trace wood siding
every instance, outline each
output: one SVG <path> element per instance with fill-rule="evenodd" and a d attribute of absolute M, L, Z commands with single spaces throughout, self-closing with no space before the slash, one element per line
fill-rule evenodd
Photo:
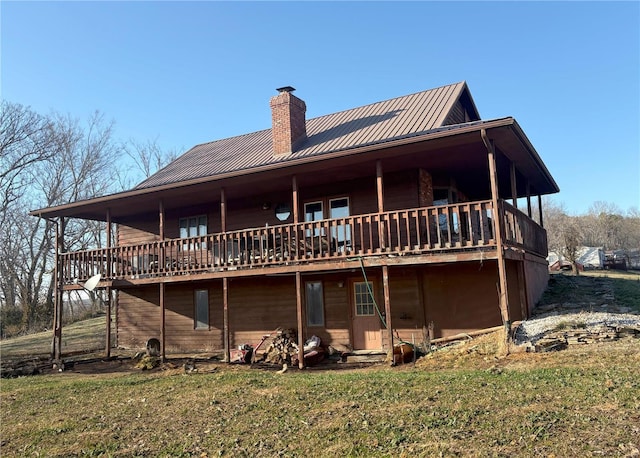
<path fill-rule="evenodd" d="M 203 284 L 185 285 L 167 285 L 165 292 L 166 347 L 168 352 L 176 352 L 188 350 L 209 352 L 223 348 L 222 333 L 223 327 L 221 281 Z M 159 302 L 159 289 L 157 285 L 118 291 L 118 346 L 130 349 L 144 349 L 148 339 L 154 337 L 159 339 L 161 322 Z M 209 329 L 194 329 L 194 294 L 196 289 L 207 289 L 209 293 Z"/>
<path fill-rule="evenodd" d="M 527 289 L 528 314 L 530 314 L 533 308 L 541 298 L 548 285 L 549 275 L 548 263 L 546 259 L 533 256 L 526 256 L 524 262 L 524 273 Z"/>
<path fill-rule="evenodd" d="M 469 121 L 469 116 L 465 108 L 459 99 L 453 106 L 452 109 L 442 125 L 449 125 L 460 124 Z"/>
<path fill-rule="evenodd" d="M 434 325 L 434 338 L 446 337 L 479 329 L 494 327 L 502 324 L 498 302 L 498 296 L 496 286 L 498 279 L 497 265 L 495 261 L 486 261 L 481 263 L 458 263 L 454 265 L 428 266 L 422 269 L 427 324 L 432 321 Z"/>
<path fill-rule="evenodd" d="M 160 339 L 160 317 L 159 296 L 159 289 L 156 285 L 152 286 L 123 291 L 123 290 L 118 291 L 117 311 L 117 325 L 118 345 L 123 348 L 144 350 L 147 339 L 156 338 Z"/>
<path fill-rule="evenodd" d="M 390 297 L 392 322 L 401 340 L 408 342 L 422 342 L 424 335 L 423 328 L 433 321 L 435 338 L 448 336 L 501 325 L 496 286 L 497 280 L 497 263 L 491 261 L 420 267 L 390 267 L 389 272 Z M 295 277 L 290 276 L 234 278 L 229 280 L 229 322 L 231 346 L 235 347 L 246 343 L 255 345 L 263 336 L 279 328 L 297 329 Z M 209 281 L 166 285 L 166 343 L 168 352 L 207 351 L 219 351 L 223 349 L 222 280 Z M 305 327 L 305 340 L 314 334 L 320 337 L 324 345 L 349 346 L 353 344 L 352 328 L 353 306 L 349 285 L 355 281 L 364 281 L 364 276 L 357 270 L 340 273 L 312 274 L 302 275 L 302 287 L 308 281 L 323 281 L 325 326 Z M 159 287 L 155 286 L 119 291 L 118 330 L 119 346 L 134 349 L 143 349 L 147 339 L 160 336 Z M 519 292 L 518 262 L 510 260 L 507 264 L 510 309 L 513 321 L 521 319 L 521 298 Z M 195 289 L 207 289 L 209 293 L 209 307 L 210 326 L 208 330 L 194 329 L 194 293 Z M 367 279 L 374 283 L 377 305 L 382 308 L 382 294 L 379 268 L 367 268 Z M 383 348 L 388 345 L 388 335 L 381 322 L 380 327 Z"/>

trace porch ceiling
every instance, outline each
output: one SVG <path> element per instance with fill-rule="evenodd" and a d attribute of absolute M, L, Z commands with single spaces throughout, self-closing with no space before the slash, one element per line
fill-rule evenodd
<path fill-rule="evenodd" d="M 299 189 L 328 183 L 375 176 L 376 161 L 381 160 L 384 173 L 408 169 L 424 168 L 433 174 L 445 174 L 452 177 L 460 184 L 464 183 L 464 188 L 472 199 L 487 198 L 489 190 L 489 180 L 486 149 L 480 135 L 481 128 L 485 130 L 499 152 L 498 168 L 500 197 L 510 198 L 510 160 L 515 163 L 518 174 L 518 196 L 526 196 L 526 180 L 530 185 L 532 195 L 559 192 L 558 187 L 531 144 L 513 118 L 504 119 L 475 123 L 459 128 L 445 129 L 395 141 L 331 153 L 267 167 L 240 171 L 219 176 L 124 192 L 61 206 L 32 211 L 32 215 L 48 218 L 67 217 L 105 221 L 109 209 L 113 222 L 123 222 L 130 218 L 148 214 L 157 214 L 161 200 L 166 209 L 177 208 L 184 205 L 195 206 L 219 202 L 222 188 L 229 201 L 253 197 L 268 193 L 292 192 L 292 176 L 296 176 Z"/>

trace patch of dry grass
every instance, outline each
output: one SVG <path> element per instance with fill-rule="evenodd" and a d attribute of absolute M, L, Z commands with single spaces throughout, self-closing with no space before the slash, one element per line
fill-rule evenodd
<path fill-rule="evenodd" d="M 105 316 L 80 321 L 63 327 L 62 351 L 67 354 L 85 352 L 93 350 L 100 350 L 105 348 L 105 339 L 106 331 Z M 31 357 L 46 356 L 50 355 L 53 335 L 52 331 L 46 331 L 12 338 L 0 340 L 0 353 L 3 359 L 8 359 L 27 356 Z"/>

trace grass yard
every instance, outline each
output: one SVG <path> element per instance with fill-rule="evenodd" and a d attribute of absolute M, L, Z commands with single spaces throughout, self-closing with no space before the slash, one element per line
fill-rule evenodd
<path fill-rule="evenodd" d="M 640 339 L 627 338 L 612 342 L 572 346 L 560 352 L 498 354 L 500 336 L 498 332 L 444 348 L 413 363 L 392 368 L 383 364 L 358 369 L 320 366 L 301 371 L 293 368 L 282 374 L 258 367 L 227 365 L 214 361 L 197 363 L 198 371 L 186 374 L 177 359 L 149 372 L 136 369 L 130 359 L 93 364 L 77 364 L 72 371 L 0 380 L 0 457 L 59 456 L 270 457 L 279 456 L 302 457 L 374 456 L 387 457 L 443 456 L 498 457 L 575 457 L 579 456 L 640 457 Z M 637 309 L 640 305 L 640 281 L 607 277 L 557 276 L 544 301 L 606 301 L 613 290 L 617 304 Z M 3 357 L 37 342 L 2 341 Z M 50 343 L 51 335 L 46 334 L 41 345 Z M 103 325 L 104 319 L 95 322 L 96 331 Z M 74 332 L 64 327 L 70 340 Z"/>
<path fill-rule="evenodd" d="M 636 456 L 640 447 L 640 339 L 628 339 L 542 354 L 519 353 L 500 358 L 493 353 L 489 335 L 423 358 L 417 364 L 392 368 L 382 365 L 352 370 L 292 370 L 282 374 L 273 371 L 216 363 L 201 367 L 201 371 L 187 375 L 181 367 L 142 372 L 115 362 L 101 373 L 77 371 L 2 380 L 0 406 L 2 414 L 0 455 L 4 457 L 23 456 L 354 456 Z"/>
<path fill-rule="evenodd" d="M 582 272 L 577 276 L 560 273 L 551 274 L 550 285 L 542 299 L 543 304 L 558 302 L 566 302 L 589 303 L 596 305 L 607 303 L 623 307 L 627 307 L 632 310 L 640 311 L 640 271 L 593 270 Z"/>

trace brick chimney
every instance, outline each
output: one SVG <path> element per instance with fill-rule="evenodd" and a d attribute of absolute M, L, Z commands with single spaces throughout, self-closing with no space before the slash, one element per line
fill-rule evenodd
<path fill-rule="evenodd" d="M 275 156 L 292 153 L 299 141 L 306 139 L 306 120 L 305 118 L 306 106 L 304 102 L 292 94 L 295 88 L 288 86 L 277 89 L 279 94 L 271 98 L 270 105 L 272 112 L 272 128 L 273 150 Z"/>

